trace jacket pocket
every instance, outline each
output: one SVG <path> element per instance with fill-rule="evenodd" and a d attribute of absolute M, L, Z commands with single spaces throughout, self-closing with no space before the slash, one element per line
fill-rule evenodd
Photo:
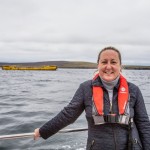
<path fill-rule="evenodd" d="M 95 143 L 95 140 L 92 140 L 88 147 L 88 150 L 93 150 L 93 147 Z"/>
<path fill-rule="evenodd" d="M 141 143 L 136 139 L 134 138 L 132 141 L 132 149 L 135 150 L 143 150 Z"/>

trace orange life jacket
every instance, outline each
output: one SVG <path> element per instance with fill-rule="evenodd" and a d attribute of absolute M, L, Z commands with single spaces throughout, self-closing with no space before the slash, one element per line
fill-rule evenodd
<path fill-rule="evenodd" d="M 121 75 L 120 76 L 120 83 L 118 93 L 118 100 L 119 114 L 121 115 L 125 113 L 126 106 L 128 102 L 129 95 L 129 91 L 127 82 L 125 78 Z M 104 115 L 103 108 L 104 108 L 103 97 L 103 89 L 99 86 L 93 86 L 93 101 L 97 110 L 97 111 L 99 114 L 100 115 Z M 94 80 L 99 76 L 97 73 L 93 79 Z"/>

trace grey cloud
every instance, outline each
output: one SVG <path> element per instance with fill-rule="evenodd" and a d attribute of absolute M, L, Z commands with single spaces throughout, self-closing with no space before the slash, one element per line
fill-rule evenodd
<path fill-rule="evenodd" d="M 133 58 L 136 62 L 139 58 L 145 64 L 150 64 L 149 60 L 150 54 L 149 50 L 150 48 L 150 21 L 149 19 L 150 11 L 149 7 L 150 1 L 148 0 L 143 1 L 139 0 L 135 0 L 131 1 L 127 0 L 122 1 L 118 0 L 113 1 L 111 0 L 104 1 L 94 0 L 72 0 L 74 1 L 66 0 L 63 1 L 59 0 L 54 1 L 52 0 L 7 0 L 5 1 L 0 1 L 0 16 L 1 20 L 0 25 L 0 61 L 16 60 L 18 61 L 22 60 L 26 61 L 30 60 L 37 61 L 37 60 L 44 61 L 48 59 L 75 60 L 89 60 L 95 62 L 99 50 L 104 47 L 110 45 L 115 46 L 120 49 L 126 62 Z M 9 54 L 13 57 L 12 59 L 8 58 Z"/>

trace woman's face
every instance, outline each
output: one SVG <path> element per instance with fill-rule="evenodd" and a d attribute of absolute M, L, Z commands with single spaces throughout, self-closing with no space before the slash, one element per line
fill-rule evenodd
<path fill-rule="evenodd" d="M 118 53 L 115 51 L 110 49 L 109 51 L 109 49 L 104 51 L 103 51 L 100 56 L 100 58 L 98 64 L 98 69 L 100 77 L 104 80 L 108 82 L 112 81 L 118 77 L 120 73 L 121 69 L 121 66 Z"/>

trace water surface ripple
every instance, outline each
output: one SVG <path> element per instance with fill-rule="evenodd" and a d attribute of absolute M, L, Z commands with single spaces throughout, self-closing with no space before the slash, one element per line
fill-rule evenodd
<path fill-rule="evenodd" d="M 72 98 L 74 94 L 80 83 L 84 82 L 86 80 L 91 79 L 95 70 L 91 69 L 59 69 L 56 71 L 8 71 L 0 70 L 0 115 L 0 135 L 14 134 L 21 133 L 28 133 L 33 132 L 34 129 L 41 126 L 47 121 L 56 115 L 63 107 L 67 105 Z M 0 140 L 0 150 L 85 150 L 87 135 L 87 131 L 78 133 L 73 133 L 57 134 L 50 138 L 46 140 L 41 139 L 35 142 L 32 138 L 23 138 L 11 140 Z M 150 114 L 150 70 L 124 70 L 123 73 L 129 81 L 134 83 L 139 86 L 141 90 L 144 97 L 149 116 Z M 74 128 L 85 127 L 87 126 L 85 118 L 83 113 L 74 124 L 71 125 L 67 128 Z"/>

